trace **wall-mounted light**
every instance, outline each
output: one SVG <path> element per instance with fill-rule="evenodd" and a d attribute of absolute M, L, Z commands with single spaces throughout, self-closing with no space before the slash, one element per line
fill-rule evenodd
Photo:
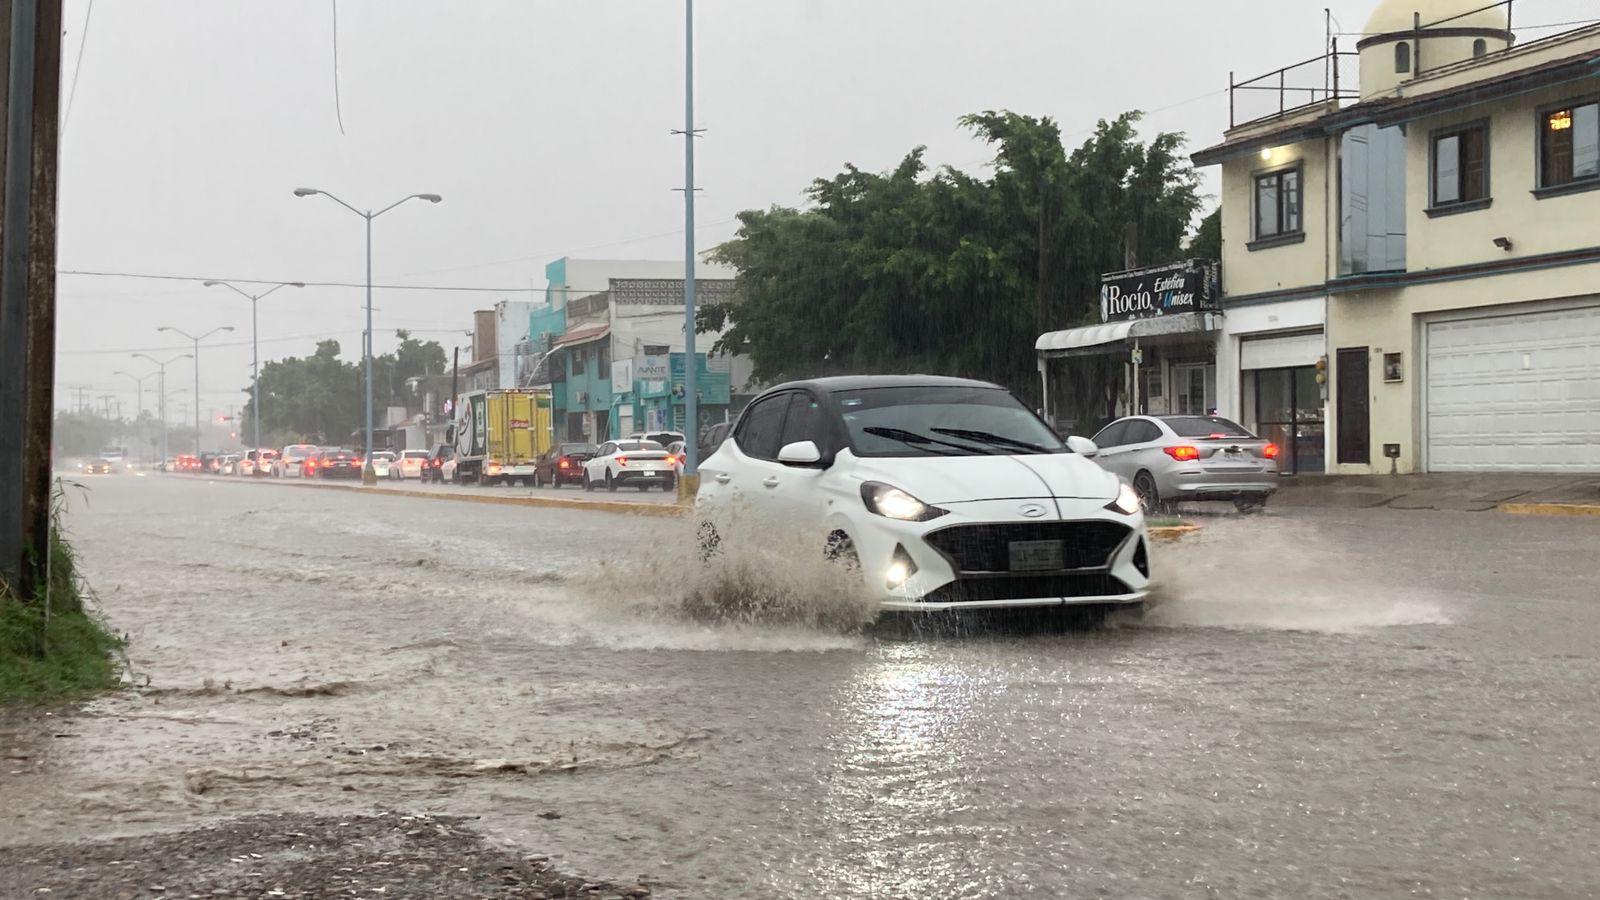
<path fill-rule="evenodd" d="M 1269 147 L 1263 147 L 1260 154 L 1263 161 L 1270 161 L 1273 155 L 1273 149 Z"/>
<path fill-rule="evenodd" d="M 1493 239 L 1494 245 L 1504 251 L 1509 252 L 1513 249 L 1513 243 L 1510 238 L 1502 236 Z"/>
<path fill-rule="evenodd" d="M 1569 109 L 1564 109 L 1553 112 L 1549 116 L 1548 123 L 1550 131 L 1561 131 L 1570 130 L 1573 125 L 1573 112 Z"/>

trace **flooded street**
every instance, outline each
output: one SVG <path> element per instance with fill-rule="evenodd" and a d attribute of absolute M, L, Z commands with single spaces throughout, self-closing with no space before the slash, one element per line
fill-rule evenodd
<path fill-rule="evenodd" d="M 400 813 L 472 817 L 494 839 L 550 856 L 567 870 L 684 897 L 864 897 L 1131 896 L 1166 897 L 1594 897 L 1600 857 L 1600 521 L 1380 510 L 1296 510 L 1213 520 L 1201 536 L 1157 550 L 1160 597 L 1145 619 L 1087 632 L 989 627 L 931 638 L 858 634 L 863 608 L 829 579 L 783 571 L 769 619 L 709 625 L 682 614 L 721 589 L 696 569 L 688 522 L 154 476 L 100 478 L 73 499 L 69 522 L 110 623 L 128 635 L 134 685 L 75 714 L 0 720 L 4 791 L 0 845 L 42 844 L 160 830 L 257 812 Z"/>

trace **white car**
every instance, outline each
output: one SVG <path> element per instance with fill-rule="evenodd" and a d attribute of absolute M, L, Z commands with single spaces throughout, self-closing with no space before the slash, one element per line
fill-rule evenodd
<path fill-rule="evenodd" d="M 304 461 L 317 454 L 321 450 L 317 445 L 307 444 L 294 444 L 284 447 L 279 457 L 274 463 L 273 474 L 278 477 L 302 477 Z"/>
<path fill-rule="evenodd" d="M 421 481 L 429 455 L 427 450 L 404 450 L 388 469 L 387 476 L 393 480 L 416 479 Z"/>
<path fill-rule="evenodd" d="M 702 465 L 697 511 L 708 550 L 747 541 L 753 551 L 772 546 L 780 528 L 815 542 L 817 553 L 855 565 L 887 609 L 916 611 L 991 607 L 1132 606 L 1143 603 L 1151 578 L 1144 516 L 1133 488 L 1086 457 L 1095 445 L 1080 436 L 1064 441 L 1003 388 L 982 382 L 925 376 L 861 376 L 797 382 L 769 389 L 744 410 L 729 439 Z"/>
<path fill-rule="evenodd" d="M 624 440 L 602 443 L 596 456 L 584 462 L 584 488 L 591 491 L 602 486 L 613 492 L 620 486 L 633 485 L 646 492 L 653 485 L 667 491 L 676 485 L 675 461 L 660 443 L 644 440 Z"/>
<path fill-rule="evenodd" d="M 375 477 L 389 479 L 391 468 L 396 459 L 396 454 L 391 451 L 374 451 L 370 457 L 370 463 Z"/>

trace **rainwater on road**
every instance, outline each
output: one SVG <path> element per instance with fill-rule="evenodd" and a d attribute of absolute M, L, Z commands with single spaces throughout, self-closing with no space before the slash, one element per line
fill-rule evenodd
<path fill-rule="evenodd" d="M 1297 510 L 1211 520 L 1201 537 L 1159 549 L 1160 596 L 1143 620 L 1087 631 L 984 625 L 934 637 L 859 632 L 866 611 L 830 578 L 772 566 L 762 612 L 709 623 L 703 615 L 762 571 L 708 572 L 690 552 L 692 523 L 155 475 L 101 478 L 73 496 L 69 522 L 106 615 L 128 638 L 134 685 L 77 713 L 0 720 L 1 845 L 53 843 L 164 829 L 259 811 L 400 811 L 473 816 L 494 839 L 552 856 L 566 869 L 615 880 L 645 880 L 666 897 L 1593 897 L 1600 886 L 1600 522 L 1383 510 Z"/>

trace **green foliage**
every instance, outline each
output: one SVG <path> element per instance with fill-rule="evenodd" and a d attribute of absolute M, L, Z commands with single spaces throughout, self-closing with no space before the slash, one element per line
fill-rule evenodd
<path fill-rule="evenodd" d="M 365 406 L 364 377 L 359 360 L 348 363 L 340 359 L 341 347 L 336 340 L 320 341 L 313 355 L 266 362 L 262 367 L 260 387 L 265 414 L 262 419 L 263 435 L 290 442 L 308 439 L 321 443 L 340 443 L 362 425 Z M 445 351 L 436 341 L 420 342 L 403 330 L 396 333 L 401 342 L 395 352 L 373 358 L 374 411 L 390 406 L 410 406 L 414 399 L 405 381 L 416 376 L 443 373 L 445 366 Z M 247 400 L 241 422 L 241 438 L 247 440 L 253 429 L 254 399 Z"/>
<path fill-rule="evenodd" d="M 49 585 L 44 595 L 25 602 L 5 585 L 0 583 L 0 704 L 50 702 L 72 699 L 110 688 L 117 682 L 114 655 L 122 645 L 86 606 L 75 553 L 59 527 L 65 497 L 59 487 L 54 498 Z"/>
<path fill-rule="evenodd" d="M 713 258 L 738 270 L 737 292 L 727 304 L 702 308 L 697 326 L 702 332 L 726 330 L 717 346 L 751 356 L 757 378 L 769 381 L 842 372 L 930 372 L 991 379 L 1031 397 L 1038 391 L 1032 344 L 1040 331 L 1085 323 L 1097 314 L 1099 274 L 1122 268 L 1126 226 L 1136 229 L 1142 263 L 1181 259 L 1183 238 L 1199 204 L 1194 171 L 1180 155 L 1181 135 L 1162 133 L 1146 145 L 1136 138 L 1137 112 L 1099 123 L 1094 136 L 1068 154 L 1055 122 L 1002 111 L 967 115 L 961 122 L 997 149 L 993 175 L 985 180 L 947 167 L 929 174 L 919 147 L 890 172 L 875 175 L 849 165 L 837 176 L 812 183 L 807 209 L 774 208 L 743 212 L 737 237 L 713 251 Z"/>
<path fill-rule="evenodd" d="M 1210 259 L 1220 259 L 1222 254 L 1222 234 L 1219 208 L 1201 220 L 1194 238 L 1188 250 L 1188 255 L 1195 258 Z"/>

